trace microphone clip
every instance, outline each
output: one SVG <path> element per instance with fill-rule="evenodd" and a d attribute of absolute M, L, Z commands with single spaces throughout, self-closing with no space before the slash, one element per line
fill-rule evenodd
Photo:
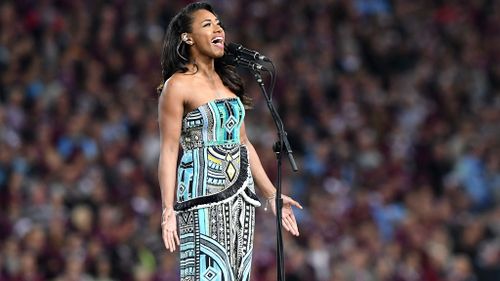
<path fill-rule="evenodd" d="M 262 65 L 256 62 L 248 60 L 242 57 L 238 56 L 236 56 L 235 59 L 236 64 L 237 64 L 245 68 L 256 71 L 266 70 L 266 68 Z"/>

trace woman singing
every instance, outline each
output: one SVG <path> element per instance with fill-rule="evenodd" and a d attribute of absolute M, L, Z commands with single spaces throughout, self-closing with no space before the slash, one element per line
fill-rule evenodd
<path fill-rule="evenodd" d="M 166 32 L 161 59 L 163 82 L 159 89 L 160 95 L 158 108 L 161 143 L 161 152 L 159 162 L 159 180 L 163 205 L 162 220 L 162 235 L 167 250 L 173 251 L 180 245 L 180 270 L 181 280 L 249 280 L 252 256 L 255 208 L 261 205 L 255 193 L 254 181 L 275 214 L 275 188 L 265 172 L 254 148 L 247 138 L 244 125 L 245 107 L 249 105 L 243 87 L 242 81 L 233 68 L 223 63 L 225 32 L 210 5 L 205 3 L 193 3 L 181 10 L 170 22 Z M 298 202 L 283 194 L 283 227 L 293 235 L 300 235 L 291 205 L 302 208 Z M 181 160 L 177 165 L 179 144 L 182 148 Z"/>

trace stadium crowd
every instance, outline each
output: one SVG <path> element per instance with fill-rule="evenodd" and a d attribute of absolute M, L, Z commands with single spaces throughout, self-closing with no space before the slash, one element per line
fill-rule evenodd
<path fill-rule="evenodd" d="M 285 161 L 283 189 L 306 207 L 296 213 L 301 233 L 300 237 L 285 236 L 286 281 L 499 281 L 500 273 L 500 0 L 294 0 L 216 0 L 212 2 L 225 26 L 229 41 L 242 43 L 267 55 L 277 64 L 278 74 L 274 100 L 281 112 L 301 172 L 292 173 Z M 159 61 L 164 30 L 171 17 L 189 1 L 157 0 L 144 1 L 19 0 L 0 3 L 0 281 L 165 281 L 178 280 L 177 254 L 166 253 L 160 234 L 160 201 L 157 173 L 159 146 L 156 87 L 161 82 Z M 276 132 L 264 101 L 253 78 L 242 72 L 255 107 L 247 113 L 246 128 L 272 180 L 276 177 L 275 155 L 271 151 Z M 252 281 L 276 281 L 274 216 L 259 209 L 257 220 Z"/>

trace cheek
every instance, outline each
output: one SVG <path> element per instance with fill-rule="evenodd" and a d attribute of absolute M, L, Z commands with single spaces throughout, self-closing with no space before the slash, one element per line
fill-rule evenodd
<path fill-rule="evenodd" d="M 207 42 L 209 42 L 208 36 L 205 34 L 198 34 L 192 36 L 194 45 L 201 46 L 207 45 Z"/>

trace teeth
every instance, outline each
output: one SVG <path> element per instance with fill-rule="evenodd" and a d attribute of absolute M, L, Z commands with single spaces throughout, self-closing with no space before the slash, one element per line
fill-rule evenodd
<path fill-rule="evenodd" d="M 223 38 L 221 37 L 216 37 L 210 42 L 217 44 L 215 43 L 219 43 L 223 42 Z"/>

